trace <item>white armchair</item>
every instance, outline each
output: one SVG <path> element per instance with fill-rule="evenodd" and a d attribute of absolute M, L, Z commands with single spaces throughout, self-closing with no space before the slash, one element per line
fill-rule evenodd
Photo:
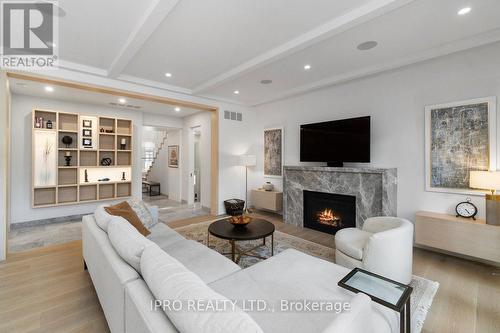
<path fill-rule="evenodd" d="M 353 268 L 358 267 L 394 280 L 406 284 L 410 283 L 412 276 L 413 242 L 413 224 L 405 219 L 394 217 L 375 217 L 366 219 L 362 229 L 352 228 L 343 229 L 337 232 L 335 236 L 336 256 L 336 263 L 347 268 Z"/>

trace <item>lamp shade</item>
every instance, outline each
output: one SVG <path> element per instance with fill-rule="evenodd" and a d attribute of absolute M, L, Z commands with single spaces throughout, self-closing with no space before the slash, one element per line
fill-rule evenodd
<path fill-rule="evenodd" d="M 488 190 L 495 190 L 500 189 L 500 171 L 470 171 L 470 187 L 472 188 Z"/>
<path fill-rule="evenodd" d="M 242 166 L 248 167 L 251 166 L 255 166 L 256 164 L 256 156 L 254 155 L 241 155 L 240 157 L 239 164 Z"/>

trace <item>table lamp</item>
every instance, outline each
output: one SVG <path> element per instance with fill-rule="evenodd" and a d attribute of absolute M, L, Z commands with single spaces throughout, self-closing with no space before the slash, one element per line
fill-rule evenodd
<path fill-rule="evenodd" d="M 491 191 L 491 194 L 486 194 L 485 198 L 486 200 L 486 223 L 492 225 L 500 225 L 500 195 L 496 194 L 496 190 L 500 188 L 500 171 L 470 171 L 470 187 L 473 188 L 487 190 Z"/>
<path fill-rule="evenodd" d="M 240 158 L 240 165 L 245 167 L 245 176 L 246 180 L 245 185 L 245 207 L 244 212 L 247 213 L 249 212 L 248 207 L 248 198 L 247 200 L 248 192 L 248 167 L 251 167 L 256 165 L 256 156 L 254 155 L 241 155 Z"/>

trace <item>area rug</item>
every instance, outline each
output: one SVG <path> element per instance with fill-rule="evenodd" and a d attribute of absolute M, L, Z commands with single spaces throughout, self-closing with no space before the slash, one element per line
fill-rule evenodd
<path fill-rule="evenodd" d="M 439 286 L 439 283 L 414 275 L 410 284 L 413 288 L 411 300 L 411 331 L 415 333 L 420 333 L 426 317 Z M 335 249 L 311 242 L 279 231 L 275 231 L 274 236 L 274 254 L 277 254 L 287 249 L 295 249 L 331 262 L 335 262 Z M 206 221 L 208 222 L 199 223 L 177 228 L 175 230 L 188 239 L 194 240 L 206 245 L 208 226 L 214 221 Z M 230 245 L 228 241 L 211 236 L 209 247 L 221 253 L 230 251 Z M 258 258 L 243 256 L 238 263 L 240 267 L 245 268 L 253 265 L 260 261 Z M 263 257 L 269 257 L 270 253 L 270 237 L 268 237 L 267 246 L 259 247 L 254 253 Z M 257 241 L 238 242 L 238 245 L 244 250 L 250 249 L 262 243 L 262 239 Z"/>

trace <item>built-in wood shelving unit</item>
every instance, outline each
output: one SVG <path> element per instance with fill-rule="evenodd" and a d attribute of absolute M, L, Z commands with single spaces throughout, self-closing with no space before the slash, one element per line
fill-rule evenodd
<path fill-rule="evenodd" d="M 32 136 L 33 140 L 32 149 L 33 154 L 32 199 L 32 207 L 36 208 L 85 203 L 96 201 L 130 197 L 132 193 L 131 177 L 133 156 L 133 121 L 126 119 L 107 117 L 87 116 L 71 113 L 47 110 L 35 109 L 32 115 Z M 61 140 L 68 135 L 72 140 L 71 144 L 66 144 Z M 68 167 L 66 161 L 67 153 L 72 157 Z M 47 128 L 47 121 L 52 122 L 52 128 Z M 102 163 L 103 159 L 108 159 L 109 165 Z M 85 181 L 85 170 L 87 171 L 88 181 Z M 108 177 L 110 181 L 98 181 Z M 43 122 L 38 121 L 42 118 Z"/>

